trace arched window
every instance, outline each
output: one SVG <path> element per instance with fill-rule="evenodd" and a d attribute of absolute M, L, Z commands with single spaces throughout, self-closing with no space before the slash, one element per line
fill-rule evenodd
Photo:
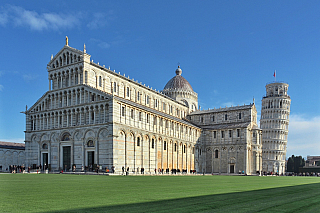
<path fill-rule="evenodd" d="M 215 158 L 218 158 L 218 150 L 215 150 Z"/>
<path fill-rule="evenodd" d="M 94 142 L 91 140 L 90 139 L 87 143 L 87 147 L 94 147 Z"/>
<path fill-rule="evenodd" d="M 99 76 L 99 86 L 102 87 L 102 78 L 103 77 Z"/>
<path fill-rule="evenodd" d="M 48 149 L 48 146 L 45 142 L 42 146 L 43 149 Z"/>
<path fill-rule="evenodd" d="M 184 145 L 183 150 L 184 153 L 186 153 L 186 145 Z"/>
<path fill-rule="evenodd" d="M 241 113 L 239 113 L 239 119 L 241 119 Z"/>
<path fill-rule="evenodd" d="M 138 137 L 137 140 L 137 146 L 140 146 L 140 137 Z"/>
<path fill-rule="evenodd" d="M 152 149 L 154 149 L 155 145 L 154 139 L 152 139 Z"/>
<path fill-rule="evenodd" d="M 227 114 L 225 114 L 225 120 L 227 120 Z"/>
<path fill-rule="evenodd" d="M 166 141 L 164 141 L 164 150 L 166 150 Z"/>
<path fill-rule="evenodd" d="M 174 146 L 174 150 L 176 153 L 177 149 L 177 144 L 175 142 Z"/>

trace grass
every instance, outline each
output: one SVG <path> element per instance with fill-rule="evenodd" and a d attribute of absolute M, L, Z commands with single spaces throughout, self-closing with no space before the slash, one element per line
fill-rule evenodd
<path fill-rule="evenodd" d="M 44 174 L 0 174 L 0 212 L 7 212 L 125 212 L 250 212 L 267 212 L 317 212 L 320 208 L 320 178 L 316 177 L 268 177 L 246 176 L 104 176 Z"/>

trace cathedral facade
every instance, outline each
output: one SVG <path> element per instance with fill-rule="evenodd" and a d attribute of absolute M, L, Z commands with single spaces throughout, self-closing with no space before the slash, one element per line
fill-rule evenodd
<path fill-rule="evenodd" d="M 116 173 L 121 173 L 123 167 L 130 172 L 135 172 L 143 170 L 145 174 L 152 174 L 160 170 L 166 172 L 176 171 L 188 173 L 193 172 L 231 174 L 256 174 L 262 171 L 262 147 L 261 140 L 262 132 L 257 125 L 257 112 L 254 104 L 207 110 L 198 110 L 198 96 L 186 79 L 182 77 L 182 70 L 178 67 L 174 76 L 165 86 L 161 92 L 157 91 L 123 75 L 91 61 L 90 56 L 84 47 L 83 51 L 69 47 L 67 39 L 66 44 L 50 61 L 47 66 L 49 85 L 49 89 L 33 106 L 26 110 L 26 126 L 25 139 L 26 165 L 32 167 L 39 165 L 46 165 L 52 170 L 90 169 L 98 165 L 103 168 L 114 169 Z"/>

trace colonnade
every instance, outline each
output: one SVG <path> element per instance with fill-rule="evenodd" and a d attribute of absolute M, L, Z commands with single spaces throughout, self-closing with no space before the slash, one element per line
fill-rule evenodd
<path fill-rule="evenodd" d="M 45 113 L 41 113 L 34 115 L 30 116 L 31 123 L 30 128 L 31 131 L 44 130 L 59 128 L 77 126 L 82 125 L 99 124 L 108 122 L 108 112 L 109 108 L 108 104 L 102 104 L 100 105 L 91 105 L 84 107 L 80 107 L 64 110 L 59 110 L 51 112 Z"/>

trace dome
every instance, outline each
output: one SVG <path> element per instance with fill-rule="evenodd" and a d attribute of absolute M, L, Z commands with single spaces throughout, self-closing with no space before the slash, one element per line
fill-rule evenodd
<path fill-rule="evenodd" d="M 193 93 L 193 90 L 190 84 L 185 78 L 181 76 L 182 70 L 181 71 L 180 66 L 178 66 L 178 68 L 176 70 L 176 76 L 169 80 L 167 84 L 165 85 L 164 90 L 177 90 L 188 91 L 192 91 Z"/>

